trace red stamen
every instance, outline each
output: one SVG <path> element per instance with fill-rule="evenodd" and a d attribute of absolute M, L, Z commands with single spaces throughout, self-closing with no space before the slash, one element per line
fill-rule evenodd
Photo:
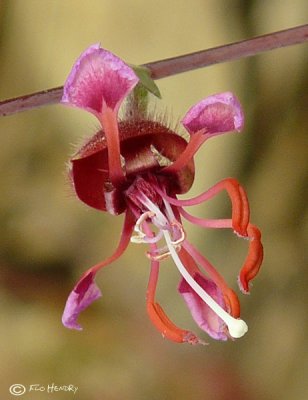
<path fill-rule="evenodd" d="M 232 207 L 232 225 L 235 232 L 242 236 L 247 237 L 247 228 L 250 213 L 248 200 L 245 192 L 238 182 L 238 181 L 232 178 L 228 178 L 219 182 L 203 193 L 193 198 L 185 200 L 178 200 L 167 195 L 159 189 L 158 190 L 162 197 L 166 199 L 169 203 L 180 207 L 197 205 L 210 199 L 219 194 L 222 190 L 226 190 L 231 201 Z"/>
<path fill-rule="evenodd" d="M 151 259 L 151 268 L 146 297 L 147 312 L 151 321 L 157 329 L 163 336 L 172 341 L 179 343 L 190 342 L 188 343 L 194 344 L 201 343 L 197 336 L 188 330 L 184 330 L 176 326 L 168 317 L 165 313 L 161 306 L 155 301 L 155 296 L 158 279 L 160 265 L 158 261 Z M 150 228 L 146 222 L 142 225 L 144 230 L 149 237 L 153 235 Z M 150 244 L 151 251 L 154 252 L 157 250 L 156 244 Z"/>
<path fill-rule="evenodd" d="M 259 230 L 255 225 L 249 224 L 247 230 L 250 240 L 248 254 L 243 266 L 240 272 L 239 278 L 239 282 L 240 288 L 243 293 L 249 293 L 249 283 L 258 273 L 262 263 L 263 259 L 263 247 L 261 241 L 261 234 Z"/>
<path fill-rule="evenodd" d="M 231 315 L 235 318 L 238 318 L 240 315 L 240 304 L 237 296 L 234 291 L 230 288 L 228 286 L 224 279 L 209 261 L 189 242 L 185 240 L 182 246 L 186 251 L 189 255 L 191 257 L 202 267 L 203 267 L 205 271 L 208 275 L 215 283 L 219 288 L 223 294 L 225 302 Z"/>
<path fill-rule="evenodd" d="M 239 185 L 238 181 L 232 178 L 228 178 L 219 182 L 211 188 L 208 192 L 211 198 L 216 195 L 223 190 L 226 190 L 228 194 L 231 201 L 232 207 L 232 222 L 233 228 L 236 232 L 242 236 L 247 236 L 247 227 L 249 220 L 250 211 L 249 210 L 249 206 L 246 194 L 243 188 Z"/>
<path fill-rule="evenodd" d="M 167 316 L 162 308 L 159 304 L 155 302 L 155 295 L 158 277 L 159 269 L 159 262 L 155 261 L 151 261 L 151 269 L 146 299 L 147 309 L 148 314 L 151 321 L 157 329 L 163 336 L 170 340 L 175 342 L 180 343 L 188 342 L 192 344 L 196 344 L 200 342 L 196 335 L 191 332 L 187 330 L 184 330 L 176 326 Z"/>
<path fill-rule="evenodd" d="M 185 248 L 182 247 L 180 253 L 179 251 L 179 256 L 182 262 L 185 266 L 190 275 L 193 276 L 197 273 L 202 274 L 196 262 L 195 261 Z"/>
<path fill-rule="evenodd" d="M 232 220 L 230 219 L 205 219 L 193 216 L 181 207 L 178 207 L 179 210 L 181 215 L 190 222 L 196 225 L 198 225 L 205 228 L 214 228 L 218 229 L 227 228 L 232 228 Z"/>

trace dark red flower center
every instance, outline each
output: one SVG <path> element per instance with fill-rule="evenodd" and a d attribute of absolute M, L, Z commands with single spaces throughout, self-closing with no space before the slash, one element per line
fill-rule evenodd
<path fill-rule="evenodd" d="M 109 156 L 105 136 L 102 130 L 96 133 L 81 149 L 72 159 L 70 174 L 78 197 L 89 206 L 116 214 L 120 214 L 125 211 L 127 206 L 124 192 L 131 186 L 137 177 L 152 174 L 163 184 L 168 194 L 178 194 L 188 192 L 194 180 L 194 164 L 191 159 L 181 170 L 176 172 L 164 173 L 164 168 L 175 161 L 187 146 L 186 140 L 159 122 L 147 120 L 127 120 L 119 122 L 119 127 L 122 167 L 126 180 L 116 187 L 112 184 L 109 178 L 108 156 Z"/>

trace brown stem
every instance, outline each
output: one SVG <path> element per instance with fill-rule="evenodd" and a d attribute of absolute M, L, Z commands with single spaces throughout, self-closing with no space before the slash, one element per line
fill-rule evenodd
<path fill-rule="evenodd" d="M 308 40 L 308 24 L 260 36 L 254 38 L 188 54 L 176 57 L 144 64 L 150 71 L 153 79 L 159 79 L 180 73 L 220 63 L 251 56 L 274 49 L 302 43 Z M 62 96 L 63 87 L 58 87 L 52 89 L 46 90 L 0 102 L 0 116 L 4 116 L 51 104 L 58 103 Z"/>
<path fill-rule="evenodd" d="M 247 57 L 278 48 L 284 47 L 308 41 L 308 24 L 280 31 L 233 43 L 181 56 L 149 63 L 143 65 L 151 70 L 151 75 L 153 79 L 159 79 L 180 73 L 208 66 L 215 64 Z"/>

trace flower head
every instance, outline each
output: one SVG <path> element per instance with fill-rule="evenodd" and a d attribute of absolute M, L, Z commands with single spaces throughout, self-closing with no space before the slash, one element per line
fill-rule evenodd
<path fill-rule="evenodd" d="M 82 329 L 77 321 L 80 312 L 102 295 L 95 281 L 96 272 L 121 256 L 130 242 L 147 244 L 151 268 L 146 300 L 149 317 L 160 332 L 166 337 L 176 342 L 203 343 L 194 333 L 178 328 L 167 316 L 155 299 L 160 265 L 167 256 L 172 258 L 181 275 L 179 290 L 199 327 L 215 339 L 224 340 L 242 337 L 248 329 L 246 324 L 240 317 L 239 297 L 227 285 L 223 278 L 205 257 L 188 241 L 182 222 L 183 218 L 194 224 L 207 228 L 230 228 L 239 236 L 249 239 L 249 252 L 239 275 L 239 287 L 245 293 L 249 293 L 249 282 L 257 275 L 263 255 L 259 229 L 249 222 L 249 207 L 247 197 L 244 190 L 235 179 L 226 178 L 195 198 L 180 200 L 177 195 L 188 192 L 193 182 L 195 173 L 193 157 L 203 143 L 209 138 L 226 132 L 242 130 L 244 120 L 243 113 L 239 102 L 233 94 L 228 92 L 207 97 L 191 108 L 181 121 L 189 134 L 188 141 L 164 124 L 148 117 L 143 113 L 135 112 L 120 121 L 118 114 L 120 106 L 134 89 L 139 80 L 133 69 L 110 52 L 95 45 L 88 48 L 76 62 L 65 84 L 62 103 L 81 108 L 94 114 L 100 122 L 101 128 L 77 153 L 71 160 L 69 172 L 77 197 L 89 206 L 116 215 L 125 213 L 125 219 L 119 244 L 114 254 L 91 268 L 81 277 L 68 298 L 62 319 L 65 326 L 75 329 Z M 185 207 L 202 203 L 218 194 L 225 189 L 231 199 L 232 215 L 231 219 L 202 219 L 189 214 Z"/>

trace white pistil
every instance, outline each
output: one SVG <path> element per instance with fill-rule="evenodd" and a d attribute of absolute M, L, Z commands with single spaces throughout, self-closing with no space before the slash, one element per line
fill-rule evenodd
<path fill-rule="evenodd" d="M 153 223 L 160 229 L 168 229 L 169 227 L 169 222 L 165 215 L 164 215 L 156 204 L 155 204 L 148 198 L 145 195 L 141 194 L 139 201 L 143 203 L 143 205 L 147 207 L 154 215 L 152 218 Z"/>
<path fill-rule="evenodd" d="M 139 199 L 149 210 L 142 214 L 138 219 L 135 226 L 136 236 L 131 236 L 131 241 L 137 243 L 149 243 L 153 238 L 156 243 L 163 234 L 165 238 L 168 250 L 160 249 L 157 254 L 148 254 L 149 257 L 155 260 L 159 260 L 171 255 L 179 271 L 183 277 L 190 286 L 211 309 L 224 321 L 228 328 L 229 334 L 234 338 L 240 338 L 248 331 L 248 327 L 244 320 L 234 318 L 223 309 L 190 275 L 181 261 L 177 253 L 180 247 L 180 243 L 185 239 L 185 233 L 181 226 L 177 225 L 175 218 L 172 209 L 169 204 L 165 201 L 166 210 L 168 217 L 165 216 L 157 206 L 149 199 L 145 196 L 141 195 Z M 148 218 L 152 220 L 152 222 L 159 230 L 158 235 L 154 238 L 149 237 L 142 231 L 142 225 Z M 173 240 L 170 235 L 172 231 L 172 225 L 177 227 L 180 230 L 181 234 L 179 239 Z"/>
<path fill-rule="evenodd" d="M 192 277 L 188 272 L 182 263 L 172 242 L 170 235 L 168 231 L 164 230 L 163 232 L 168 247 L 171 255 L 179 271 L 183 277 L 190 286 L 215 313 L 224 321 L 228 328 L 230 335 L 234 338 L 240 338 L 248 331 L 248 327 L 244 320 L 234 318 L 229 314 L 201 287 Z"/>

